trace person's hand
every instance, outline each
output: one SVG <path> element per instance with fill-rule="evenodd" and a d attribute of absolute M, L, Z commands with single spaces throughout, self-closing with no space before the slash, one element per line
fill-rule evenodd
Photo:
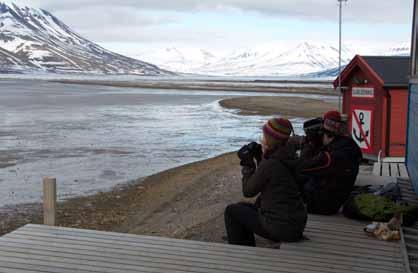
<path fill-rule="evenodd" d="M 257 143 L 255 150 L 254 157 L 257 163 L 257 165 L 259 165 L 263 157 L 263 149 L 262 145 L 258 144 Z"/>
<path fill-rule="evenodd" d="M 256 167 L 254 160 L 256 157 L 257 161 L 260 157 L 260 152 L 261 148 L 259 143 L 253 142 L 249 143 L 251 144 L 244 145 L 238 152 L 238 156 L 240 160 L 241 158 L 240 165 L 243 166 L 250 167 L 251 169 Z"/>
<path fill-rule="evenodd" d="M 241 160 L 240 163 L 241 166 L 250 168 L 251 169 L 255 169 L 256 167 L 256 163 L 255 165 L 254 159 L 247 159 L 245 160 Z"/>

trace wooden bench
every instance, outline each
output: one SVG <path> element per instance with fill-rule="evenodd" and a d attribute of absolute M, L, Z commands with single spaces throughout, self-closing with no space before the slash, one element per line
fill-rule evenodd
<path fill-rule="evenodd" d="M 399 242 L 383 242 L 366 236 L 363 231 L 364 224 L 338 217 L 311 216 L 306 231 L 309 240 L 298 243 L 282 244 L 280 249 L 257 248 L 144 236 L 36 225 L 27 225 L 0 238 L 0 272 L 21 273 L 49 272 L 60 273 L 87 272 L 105 272 L 182 273 L 192 272 L 209 273 L 242 273 L 297 273 L 301 272 L 326 273 L 390 273 L 405 272 L 404 258 Z"/>
<path fill-rule="evenodd" d="M 378 162 L 374 164 L 373 171 L 373 175 L 378 176 L 388 177 L 403 178 L 409 178 L 408 172 L 406 166 L 404 162 Z"/>

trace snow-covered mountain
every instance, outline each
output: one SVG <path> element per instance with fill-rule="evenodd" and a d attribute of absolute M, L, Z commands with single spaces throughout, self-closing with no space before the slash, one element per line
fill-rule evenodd
<path fill-rule="evenodd" d="M 171 47 L 160 49 L 152 49 L 140 52 L 131 58 L 120 55 L 107 50 L 75 33 L 66 25 L 50 13 L 44 10 L 18 6 L 13 4 L 7 4 L 0 1 L 0 73 L 27 72 L 34 71 L 64 73 L 132 74 L 145 75 L 162 75 L 173 74 L 169 71 L 207 75 L 224 76 L 277 76 L 281 77 L 305 75 L 316 75 L 332 77 L 336 75 L 338 63 L 338 48 L 332 44 L 305 42 L 294 45 L 270 44 L 247 49 L 236 50 L 231 52 L 221 52 L 196 48 L 185 48 Z M 343 47 L 342 58 L 343 64 L 347 64 L 356 54 L 377 55 L 409 55 L 409 44 L 405 43 L 389 49 L 378 49 L 367 46 L 366 50 L 360 49 L 358 45 Z"/>
<path fill-rule="evenodd" d="M 293 48 L 285 48 L 280 51 L 280 47 L 265 47 L 260 49 L 239 51 L 224 58 L 208 67 L 205 67 L 203 71 L 209 74 L 220 73 L 224 75 L 263 76 L 289 76 L 322 71 L 338 65 L 338 49 L 329 45 L 316 44 L 310 43 L 302 43 Z M 342 54 L 343 58 L 343 62 L 348 62 L 352 54 L 348 49 L 344 49 Z"/>
<path fill-rule="evenodd" d="M 390 48 L 389 51 L 386 52 L 386 55 L 393 56 L 408 56 L 411 54 L 411 50 L 410 43 L 405 42 L 395 47 Z"/>
<path fill-rule="evenodd" d="M 293 46 L 286 46 L 278 44 L 263 46 L 259 46 L 251 49 L 239 50 L 225 54 L 220 54 L 214 53 L 209 50 L 171 47 L 167 49 L 161 49 L 151 50 L 139 54 L 138 57 L 147 60 L 152 60 L 158 65 L 169 70 L 184 73 L 191 73 L 207 75 L 224 76 L 276 76 L 283 77 L 307 75 L 322 77 L 333 77 L 338 74 L 339 54 L 338 47 L 331 44 L 323 43 L 304 42 Z M 344 46 L 342 52 L 342 64 L 345 65 L 357 54 L 370 55 L 409 55 L 409 44 L 403 43 L 396 47 L 390 48 L 378 48 L 368 47 L 360 49 L 358 46 Z"/>
<path fill-rule="evenodd" d="M 109 51 L 75 33 L 70 28 L 49 12 L 44 10 L 18 6 L 14 4 L 7 4 L 0 1 L 0 73 L 15 72 L 28 72 L 33 71 L 63 73 L 133 74 L 140 75 L 164 75 L 173 73 L 160 69 L 154 65 L 118 54 Z"/>

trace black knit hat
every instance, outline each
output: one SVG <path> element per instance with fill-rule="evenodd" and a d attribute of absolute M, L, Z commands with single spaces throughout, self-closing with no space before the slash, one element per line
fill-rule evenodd
<path fill-rule="evenodd" d="M 309 120 L 305 122 L 304 121 L 303 127 L 304 131 L 316 130 L 321 128 L 323 124 L 323 119 L 321 118 L 316 118 Z"/>

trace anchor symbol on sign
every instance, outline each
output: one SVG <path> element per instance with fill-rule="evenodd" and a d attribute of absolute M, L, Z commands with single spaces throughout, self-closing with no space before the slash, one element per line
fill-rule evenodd
<path fill-rule="evenodd" d="M 360 134 L 357 134 L 357 132 L 356 128 L 353 128 L 353 134 L 355 139 L 360 143 L 364 142 L 365 140 L 365 139 L 360 132 Z M 363 112 L 362 111 L 359 115 L 360 127 L 362 127 L 365 123 L 364 121 L 365 117 Z M 365 137 L 367 138 L 369 135 L 369 130 L 365 132 Z"/>

